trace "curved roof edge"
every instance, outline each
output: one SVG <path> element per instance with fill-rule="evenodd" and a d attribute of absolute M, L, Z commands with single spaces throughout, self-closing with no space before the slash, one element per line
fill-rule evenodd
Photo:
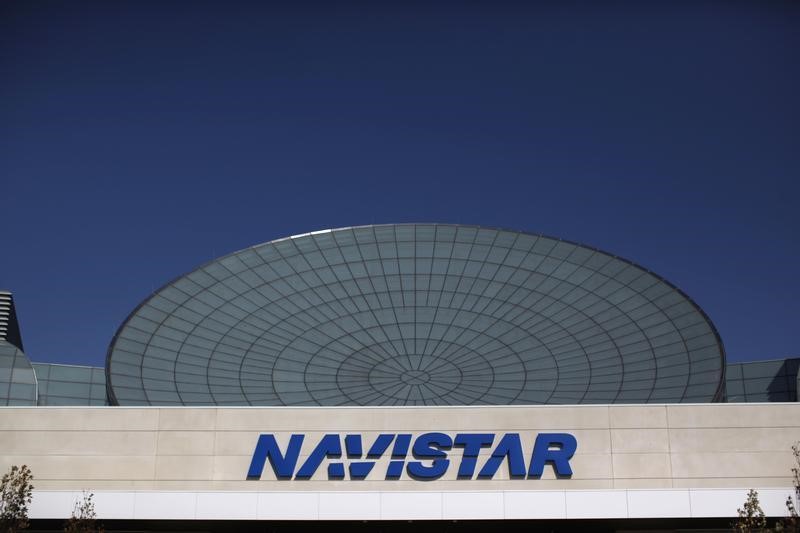
<path fill-rule="evenodd" d="M 698 303 L 679 287 L 654 271 L 634 261 L 594 246 L 584 244 L 578 241 L 556 237 L 546 234 L 495 226 L 485 226 L 474 224 L 461 224 L 438 222 L 405 222 L 393 223 L 367 224 L 309 231 L 266 241 L 236 250 L 204 262 L 198 266 L 171 279 L 154 290 L 129 313 L 114 333 L 106 352 L 105 367 L 107 396 L 110 405 L 118 406 L 119 402 L 114 392 L 111 371 L 111 354 L 118 337 L 133 316 L 157 294 L 177 281 L 214 263 L 244 251 L 292 239 L 319 234 L 352 229 L 375 227 L 414 226 L 423 225 L 473 228 L 516 233 L 559 241 L 594 251 L 614 258 L 644 271 L 674 290 L 695 308 L 707 323 L 712 331 L 720 349 L 721 369 L 719 380 L 711 402 L 724 402 L 726 391 L 726 353 L 723 341 L 716 326 L 705 311 Z"/>

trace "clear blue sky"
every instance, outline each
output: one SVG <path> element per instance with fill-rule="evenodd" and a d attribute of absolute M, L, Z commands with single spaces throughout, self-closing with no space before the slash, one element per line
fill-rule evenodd
<path fill-rule="evenodd" d="M 477 224 L 540 232 L 596 246 L 641 264 L 674 282 L 707 311 L 719 330 L 731 361 L 797 356 L 800 325 L 800 4 L 773 2 L 487 3 L 365 2 L 275 3 L 97 2 L 55 3 L 19 1 L 0 3 L 0 287 L 14 291 L 26 350 L 32 360 L 101 365 L 113 334 L 129 312 L 155 288 L 211 259 L 260 242 L 317 229 L 373 223 L 423 221 Z"/>

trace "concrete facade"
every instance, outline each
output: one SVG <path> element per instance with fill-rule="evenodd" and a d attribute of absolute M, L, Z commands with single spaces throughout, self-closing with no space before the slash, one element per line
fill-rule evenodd
<path fill-rule="evenodd" d="M 167 492 L 175 502 L 165 513 L 188 506 L 203 513 L 202 497 L 257 502 L 241 516 L 257 516 L 259 494 L 270 493 L 270 502 L 282 497 L 293 504 L 279 508 L 290 517 L 312 519 L 334 516 L 340 510 L 349 518 L 370 519 L 402 515 L 411 500 L 421 500 L 410 506 L 433 517 L 459 516 L 463 518 L 501 518 L 516 515 L 514 499 L 553 498 L 562 504 L 541 507 L 568 519 L 567 507 L 588 512 L 606 498 L 610 514 L 623 518 L 641 513 L 700 512 L 703 496 L 725 516 L 742 503 L 747 488 L 770 489 L 775 501 L 764 503 L 777 513 L 791 488 L 792 445 L 800 439 L 800 404 L 635 405 L 428 407 L 137 408 L 70 407 L 58 408 L 4 408 L 0 410 L 0 468 L 5 471 L 11 464 L 26 464 L 33 470 L 38 501 L 33 511 L 68 516 L 75 492 L 86 489 L 98 494 L 98 501 L 128 498 L 111 507 L 127 509 L 139 502 L 141 512 L 159 515 L 159 507 L 145 506 L 140 502 Z M 306 435 L 297 468 L 325 433 L 361 433 L 367 447 L 379 433 L 431 433 L 520 433 L 527 462 L 537 432 L 565 432 L 575 435 L 579 448 L 570 462 L 574 473 L 570 479 L 557 479 L 548 465 L 541 479 L 510 479 L 504 463 L 491 480 L 455 478 L 463 450 L 450 450 L 451 466 L 442 478 L 431 482 L 411 479 L 405 472 L 399 480 L 383 479 L 388 457 L 382 457 L 366 480 L 328 480 L 325 460 L 310 480 L 277 480 L 268 462 L 261 480 L 245 480 L 259 434 L 273 433 L 284 451 L 292 432 Z M 648 511 L 654 499 L 642 491 L 659 491 L 660 511 Z M 486 448 L 478 459 L 478 470 L 492 451 Z M 237 507 L 232 505 L 229 518 L 237 518 Z M 469 493 L 482 505 L 471 505 Z M 587 500 L 579 506 L 574 498 Z"/>

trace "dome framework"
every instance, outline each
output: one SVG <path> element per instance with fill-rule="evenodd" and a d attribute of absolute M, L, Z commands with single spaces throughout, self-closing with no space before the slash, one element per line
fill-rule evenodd
<path fill-rule="evenodd" d="M 122 405 L 429 405 L 705 402 L 722 400 L 725 350 L 711 321 L 693 301 L 667 281 L 637 265 L 597 249 L 541 235 L 472 226 L 436 224 L 403 224 L 354 227 L 309 233 L 265 243 L 219 258 L 169 283 L 140 304 L 120 327 L 109 348 L 106 369 L 110 402 Z"/>

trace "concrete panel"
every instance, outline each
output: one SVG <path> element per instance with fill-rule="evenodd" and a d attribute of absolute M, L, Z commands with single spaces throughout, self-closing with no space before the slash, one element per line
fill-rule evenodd
<path fill-rule="evenodd" d="M 38 490 L 34 492 L 28 515 L 30 518 L 59 519 L 71 516 L 74 507 L 74 503 L 80 498 L 82 493 L 77 491 L 51 492 Z"/>
<path fill-rule="evenodd" d="M 213 455 L 215 446 L 215 433 L 211 431 L 159 431 L 157 440 L 158 452 L 159 455 Z"/>
<path fill-rule="evenodd" d="M 726 405 L 703 405 L 380 408 L 0 408 L 0 462 L 0 470 L 17 463 L 32 467 L 38 490 L 201 491 L 431 493 L 523 492 L 622 489 L 790 487 L 791 444 L 800 437 L 800 424 L 792 425 L 800 416 L 800 404 Z M 450 468 L 441 479 L 423 483 L 404 475 L 398 480 L 384 480 L 389 453 L 378 460 L 367 481 L 328 480 L 325 461 L 311 481 L 276 481 L 268 464 L 260 481 L 244 480 L 259 433 L 273 431 L 284 450 L 292 431 L 307 435 L 298 465 L 303 463 L 321 436 L 329 432 L 362 434 L 365 449 L 380 432 L 418 434 L 432 429 L 454 435 L 459 432 L 520 432 L 526 463 L 530 457 L 533 442 L 538 431 L 566 431 L 576 436 L 579 446 L 571 462 L 574 473 L 572 479 L 556 479 L 552 466 L 546 466 L 542 479 L 510 479 L 505 462 L 492 480 L 457 480 L 456 475 L 462 449 L 449 450 Z M 503 503 L 503 512 L 528 512 L 522 503 L 527 497 L 516 494 Z M 483 466 L 491 450 L 483 449 L 475 472 Z M 668 420 L 679 426 L 657 427 Z"/>
<path fill-rule="evenodd" d="M 325 492 L 291 492 L 153 491 L 95 491 L 94 496 L 99 519 L 147 519 L 314 520 L 322 518 L 359 520 L 484 519 L 639 518 L 701 517 L 736 517 L 736 511 L 745 501 L 747 489 L 675 489 L 667 490 L 452 492 L 355 492 L 347 493 Z M 82 494 L 75 491 L 40 491 L 36 490 L 30 512 L 31 519 L 67 519 Z M 792 489 L 757 488 L 761 505 L 768 516 L 785 516 L 784 502 Z"/>
<path fill-rule="evenodd" d="M 241 481 L 246 480 L 247 474 L 251 460 L 251 456 L 223 456 L 217 455 L 213 457 L 213 474 L 212 479 L 216 480 Z M 264 472 L 263 480 L 272 479 L 276 479 L 268 464 Z M 261 483 L 263 482 L 260 481 L 251 483 Z"/>
<path fill-rule="evenodd" d="M 504 515 L 504 504 L 503 493 L 481 492 L 452 492 L 443 494 L 443 518 L 455 520 L 466 519 L 501 519 Z"/>
<path fill-rule="evenodd" d="M 251 456 L 260 435 L 262 431 L 221 431 L 215 433 L 215 446 L 214 453 L 218 455 L 247 455 Z M 289 441 L 291 433 L 282 433 L 275 438 L 284 450 Z M 306 440 L 309 440 L 307 433 Z"/>
<path fill-rule="evenodd" d="M 760 478 L 769 477 L 779 477 L 788 474 L 792 466 L 793 456 L 789 453 L 767 452 L 714 452 L 710 451 L 701 453 L 675 453 L 671 454 L 673 475 L 677 478 L 742 477 Z"/>
<path fill-rule="evenodd" d="M 757 428 L 800 427 L 800 404 L 794 403 L 783 404 L 771 403 L 769 404 L 733 404 L 683 405 L 675 404 L 667 406 L 668 423 L 671 428 L 701 428 L 705 427 L 714 428 L 726 427 L 735 428 Z"/>
<path fill-rule="evenodd" d="M 344 432 L 360 428 L 369 427 L 383 429 L 382 424 L 385 420 L 385 414 L 378 408 L 370 408 L 346 407 L 336 408 L 336 416 L 331 416 L 331 409 L 320 408 L 288 407 L 267 407 L 258 409 L 242 408 L 218 408 L 216 427 L 218 431 L 296 432 L 298 431 L 298 420 L 303 420 L 304 427 L 313 428 L 319 431 Z"/>
<path fill-rule="evenodd" d="M 45 431 L 41 430 L 21 431 L 10 431 L 0 431 L 0 451 L 7 450 L 22 450 L 29 455 L 68 455 L 115 456 L 154 455 L 155 447 L 157 433 L 153 431 Z"/>
<path fill-rule="evenodd" d="M 785 504 L 789 496 L 796 498 L 793 490 L 789 489 L 763 489 L 758 489 L 759 499 L 762 509 L 767 516 L 781 517 L 790 515 Z"/>
<path fill-rule="evenodd" d="M 438 492 L 395 492 L 393 493 L 382 493 L 380 500 L 380 515 L 382 520 L 437 520 L 442 518 L 443 496 Z"/>
<path fill-rule="evenodd" d="M 615 454 L 624 453 L 649 453 L 660 452 L 665 453 L 669 451 L 669 446 L 670 442 L 667 429 L 610 429 L 612 450 Z"/>
<path fill-rule="evenodd" d="M 92 499 L 95 505 L 96 514 L 98 519 L 133 519 L 135 508 L 135 494 L 132 492 L 115 492 L 97 491 L 96 488 Z"/>
<path fill-rule="evenodd" d="M 109 479 L 103 480 L 49 479 L 43 480 L 35 476 L 34 484 L 36 491 L 71 491 L 79 484 L 85 487 L 90 487 L 92 491 L 105 490 L 121 491 L 130 490 L 135 490 L 138 483 L 146 483 L 146 488 L 155 490 L 156 487 L 152 479 L 143 480 L 131 480 Z"/>
<path fill-rule="evenodd" d="M 612 443 L 608 429 L 575 429 L 566 431 L 573 434 L 578 442 L 580 453 L 599 454 L 607 454 L 611 453 L 612 447 Z M 540 430 L 521 432 L 521 435 L 528 457 L 532 451 L 532 443 L 535 442 L 536 436 L 539 432 L 561 432 L 565 431 L 563 428 L 558 430 L 550 428 Z"/>
<path fill-rule="evenodd" d="M 411 409 L 395 409 L 389 417 L 385 417 L 380 421 L 384 424 L 379 428 L 389 431 L 399 427 L 415 432 L 437 431 L 444 427 L 456 427 L 470 428 L 475 427 L 492 428 L 497 422 L 486 413 L 472 407 L 457 407 L 452 409 L 432 407 L 429 413 L 423 408 L 412 407 Z M 514 413 L 505 413 L 504 418 L 511 423 L 515 420 Z M 469 425 L 461 425 L 465 418 L 470 420 Z M 375 412 L 369 413 L 374 416 Z"/>
<path fill-rule="evenodd" d="M 650 453 L 642 454 L 627 453 L 613 455 L 613 465 L 614 477 L 629 479 L 638 478 L 671 478 L 672 476 L 669 454 L 663 453 Z"/>
<path fill-rule="evenodd" d="M 506 519 L 561 519 L 566 518 L 566 491 L 548 491 L 516 492 L 510 491 L 504 493 L 504 514 Z"/>
<path fill-rule="evenodd" d="M 241 479 L 237 481 L 226 480 L 212 481 L 173 481 L 167 480 L 151 482 L 149 486 L 154 486 L 160 489 L 177 490 L 203 490 L 207 487 L 212 490 L 246 490 L 270 492 L 275 491 L 342 491 L 419 492 L 454 491 L 464 491 L 467 486 L 474 491 L 509 491 L 613 488 L 613 480 L 586 480 L 574 479 L 546 480 L 524 479 L 503 481 L 491 480 L 459 480 L 424 482 L 413 480 L 378 480 L 374 481 L 326 480 L 317 482 L 300 480 L 284 481 L 245 480 Z"/>
<path fill-rule="evenodd" d="M 214 456 L 158 456 L 156 459 L 156 479 L 161 480 L 208 480 L 213 478 L 214 464 Z"/>
<path fill-rule="evenodd" d="M 718 490 L 690 490 L 690 502 L 692 510 L 692 517 L 714 517 L 737 516 L 737 509 L 743 506 L 747 496 L 747 490 L 743 489 L 732 489 Z"/>
<path fill-rule="evenodd" d="M 610 491 L 566 491 L 566 513 L 568 519 L 600 518 L 627 517 L 627 496 L 625 491 L 619 490 L 612 490 Z"/>
<path fill-rule="evenodd" d="M 323 492 L 319 494 L 319 519 L 324 520 L 376 520 L 380 518 L 380 493 L 360 492 L 338 493 Z"/>
<path fill-rule="evenodd" d="M 172 408 L 159 408 L 158 427 L 161 430 L 181 430 L 200 431 L 205 430 L 212 431 L 216 428 L 217 408 L 201 408 L 176 407 Z"/>
<path fill-rule="evenodd" d="M 0 431 L 7 430 L 32 430 L 55 431 L 60 430 L 91 431 L 95 430 L 106 431 L 153 431 L 157 429 L 159 410 L 150 408 L 94 407 L 3 407 L 0 419 Z"/>
<path fill-rule="evenodd" d="M 197 492 L 196 519 L 221 519 L 254 520 L 258 518 L 258 494 L 250 492 L 223 493 L 217 492 L 210 493 L 202 492 Z"/>
<path fill-rule="evenodd" d="M 613 481 L 613 488 L 618 489 L 668 489 L 673 488 L 673 480 L 670 478 L 649 478 L 629 479 L 616 477 Z"/>
<path fill-rule="evenodd" d="M 737 509 L 743 507 L 747 497 L 748 489 L 695 489 L 690 491 L 692 511 L 692 517 L 714 517 L 737 516 Z M 779 517 L 788 515 L 785 505 L 786 498 L 791 494 L 791 489 L 771 489 L 757 488 L 759 496 L 759 502 L 766 516 Z"/>
<path fill-rule="evenodd" d="M 137 519 L 194 519 L 197 502 L 197 493 L 169 492 L 136 492 L 135 497 L 134 517 Z"/>
<path fill-rule="evenodd" d="M 611 428 L 630 428 L 634 429 L 653 428 L 667 428 L 667 413 L 666 406 L 662 405 L 613 405 L 609 407 L 609 424 Z"/>
<path fill-rule="evenodd" d="M 628 490 L 627 494 L 628 508 L 628 518 L 677 518 L 690 516 L 691 508 L 689 490 Z"/>
<path fill-rule="evenodd" d="M 577 453 L 570 462 L 573 472 L 572 480 L 597 479 L 612 479 L 613 475 L 611 455 L 607 454 L 579 454 Z M 556 479 L 555 470 L 550 466 L 546 464 L 541 480 Z"/>
<path fill-rule="evenodd" d="M 11 456 L 5 455 L 0 457 L 0 467 L 5 471 L 8 465 L 28 465 L 33 473 L 35 481 L 34 486 L 43 488 L 42 482 L 48 480 L 73 480 L 73 488 L 80 489 L 88 487 L 84 481 L 93 480 L 154 480 L 155 466 L 155 456 L 87 456 L 69 455 Z"/>
<path fill-rule="evenodd" d="M 258 493 L 257 512 L 257 516 L 259 520 L 284 520 L 319 519 L 319 493 L 297 492 L 294 493 Z"/>
<path fill-rule="evenodd" d="M 511 406 L 506 408 L 494 406 L 488 408 L 456 408 L 446 419 L 454 420 L 456 426 L 460 428 L 484 427 L 494 430 L 511 431 L 527 429 L 540 430 L 545 428 L 562 430 L 573 429 L 602 429 L 608 427 L 608 406 L 565 406 L 553 405 L 549 406 L 521 407 Z M 437 429 L 431 425 L 430 429 Z"/>
<path fill-rule="evenodd" d="M 791 486 L 791 478 L 786 476 L 782 477 L 763 477 L 753 478 L 735 477 L 725 478 L 717 477 L 695 478 L 680 478 L 676 477 L 672 480 L 674 488 L 735 488 L 765 486 L 772 487 Z"/>
<path fill-rule="evenodd" d="M 751 428 L 741 427 L 739 428 L 678 428 L 670 429 L 669 436 L 669 444 L 671 451 L 675 453 L 704 451 L 733 452 L 765 452 L 769 451 L 784 452 L 789 452 L 792 443 L 800 439 L 800 432 L 797 427 L 777 427 L 766 429 L 759 427 Z"/>

